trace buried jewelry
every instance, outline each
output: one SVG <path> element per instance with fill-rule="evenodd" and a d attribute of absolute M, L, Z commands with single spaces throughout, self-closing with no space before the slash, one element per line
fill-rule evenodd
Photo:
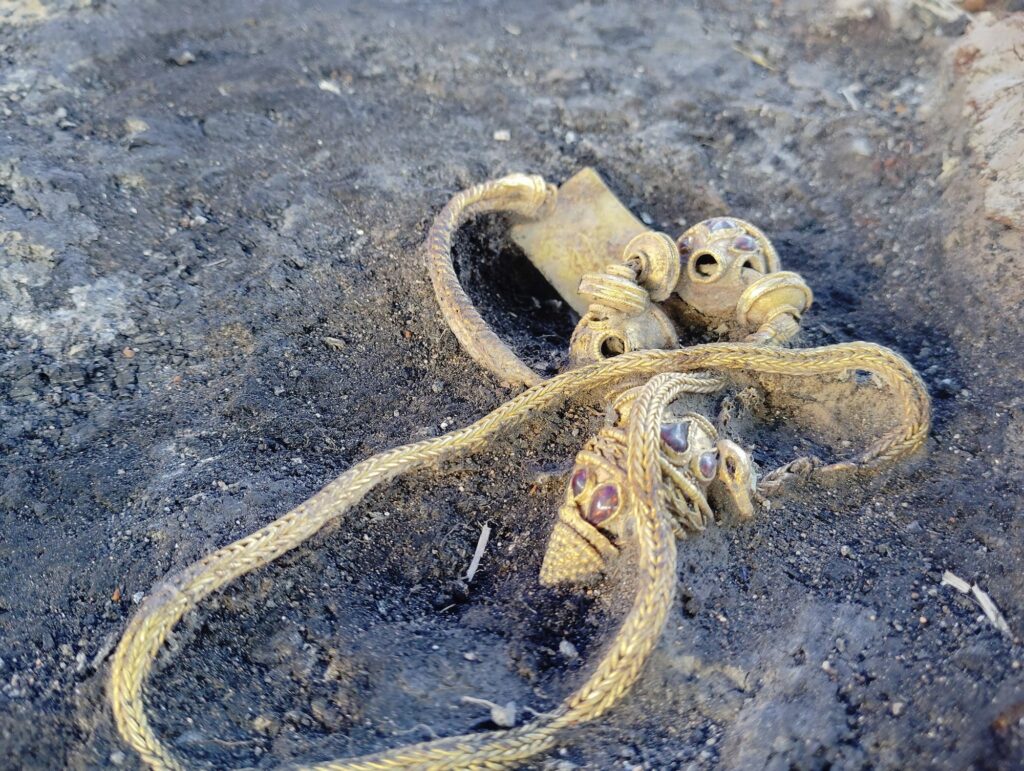
<path fill-rule="evenodd" d="M 864 342 L 788 351 L 766 344 L 786 337 L 810 301 L 809 291 L 771 268 L 766 247 L 762 263 L 750 263 L 762 276 L 744 284 L 741 261 L 734 320 L 747 329 L 746 342 L 716 343 L 672 350 L 638 350 L 580 365 L 544 381 L 496 336 L 468 301 L 451 267 L 451 237 L 465 219 L 485 211 L 510 211 L 531 219 L 551 207 L 556 192 L 539 178 L 515 175 L 459 192 L 436 218 L 428 239 L 428 265 L 442 311 L 461 343 L 479 363 L 509 382 L 526 383 L 533 386 L 468 427 L 378 454 L 358 463 L 304 503 L 258 531 L 220 549 L 157 585 L 130 621 L 112 659 L 109 692 L 118 732 L 150 768 L 181 769 L 183 764 L 156 735 L 145 709 L 144 688 L 160 650 L 180 618 L 212 593 L 300 545 L 327 524 L 342 517 L 372 489 L 400 475 L 486 448 L 495 438 L 523 428 L 527 420 L 562 404 L 567 396 L 591 402 L 612 398 L 615 418 L 580 450 L 544 558 L 540 580 L 546 584 L 593 580 L 623 548 L 635 549 L 638 578 L 634 603 L 585 683 L 554 709 L 517 728 L 450 737 L 355 758 L 326 761 L 308 767 L 320 769 L 495 769 L 517 765 L 556 746 L 565 730 L 596 719 L 621 699 L 639 676 L 664 627 L 676 587 L 676 538 L 702 531 L 718 512 L 751 517 L 756 497 L 771 493 L 800 468 L 831 472 L 872 471 L 915 453 L 927 436 L 931 407 L 921 379 L 906 361 L 887 348 Z M 688 394 L 718 393 L 734 374 L 757 373 L 800 378 L 844 375 L 854 371 L 873 372 L 892 395 L 897 424 L 853 458 L 826 465 L 808 457 L 797 459 L 757 479 L 748 453 L 719 434 L 709 420 L 680 402 Z M 633 276 L 608 271 L 623 280 L 621 296 L 643 300 L 629 285 L 655 284 L 662 289 L 646 293 L 651 304 L 671 282 L 672 268 L 649 259 L 655 248 L 672 254 L 659 233 L 642 241 L 647 262 L 626 259 Z M 743 236 L 758 237 L 732 218 L 700 224 L 692 242 L 718 259 L 754 251 Z M 603 198 L 599 208 L 631 229 L 631 222 Z M 782 280 L 746 294 L 765 278 Z M 592 178 L 583 178 L 589 190 L 601 195 Z"/>

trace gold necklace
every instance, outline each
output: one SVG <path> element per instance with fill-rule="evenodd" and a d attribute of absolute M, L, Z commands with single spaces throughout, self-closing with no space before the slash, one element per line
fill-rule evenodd
<path fill-rule="evenodd" d="M 511 730 L 476 733 L 416 744 L 366 756 L 314 764 L 314 769 L 494 769 L 514 766 L 555 746 L 564 730 L 596 719 L 622 698 L 636 680 L 663 630 L 676 585 L 676 539 L 702 531 L 717 511 L 749 518 L 757 496 L 774 492 L 796 473 L 868 473 L 914 453 L 927 437 L 931 406 L 921 378 L 899 354 L 872 343 L 851 343 L 807 349 L 783 349 L 773 344 L 792 337 L 812 297 L 798 275 L 782 271 L 770 243 L 753 225 L 728 217 L 697 224 L 677 241 L 644 229 L 586 172 L 557 191 L 538 177 L 515 175 L 477 186 L 455 196 L 436 218 L 427 240 L 428 268 L 443 315 L 471 357 L 504 380 L 531 387 L 475 423 L 442 436 L 386 451 L 360 462 L 290 512 L 252 534 L 214 552 L 156 586 L 132 618 L 113 656 L 109 692 L 118 731 L 146 764 L 155 769 L 182 769 L 183 765 L 155 734 L 146 713 L 142 691 L 161 647 L 182 616 L 215 591 L 297 547 L 328 523 L 340 518 L 375 487 L 402 474 L 481 450 L 567 398 L 612 405 L 614 417 L 579 452 L 544 558 L 540 580 L 547 585 L 593 580 L 622 548 L 636 549 L 638 588 L 630 610 L 587 680 L 555 709 Z M 758 373 L 795 378 L 839 376 L 854 371 L 873 372 L 892 395 L 895 425 L 852 459 L 826 464 L 814 458 L 798 458 L 757 479 L 749 455 L 683 402 L 688 395 L 718 392 L 735 374 Z M 596 247 L 576 251 L 567 262 L 588 267 L 566 298 L 584 313 L 571 344 L 569 371 L 544 381 L 487 327 L 460 287 L 450 259 L 454 231 L 470 217 L 489 211 L 508 211 L 526 219 L 514 235 L 556 276 L 555 285 L 572 286 L 571 277 L 553 261 L 568 234 L 559 223 L 595 221 Z M 715 323 L 741 340 L 676 348 L 679 303 L 694 311 L 700 323 Z M 608 249 L 619 249 L 620 260 L 608 260 Z"/>

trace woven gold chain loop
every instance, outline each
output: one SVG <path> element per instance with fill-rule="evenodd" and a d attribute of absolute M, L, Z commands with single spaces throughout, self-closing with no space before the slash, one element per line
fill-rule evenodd
<path fill-rule="evenodd" d="M 489 212 L 504 212 L 534 217 L 555 193 L 554 188 L 546 184 L 542 177 L 514 174 L 497 180 L 483 183 L 456 194 L 436 216 L 427 238 L 426 253 L 427 268 L 443 317 L 463 347 L 477 363 L 510 384 L 531 386 L 541 382 L 542 378 L 520 359 L 490 328 L 473 305 L 458 280 L 453 267 L 451 252 L 454 234 L 460 226 L 474 216 Z"/>

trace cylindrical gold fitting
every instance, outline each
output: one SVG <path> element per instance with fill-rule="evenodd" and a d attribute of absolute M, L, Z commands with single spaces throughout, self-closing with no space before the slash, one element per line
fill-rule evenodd
<path fill-rule="evenodd" d="M 635 282 L 636 272 L 627 265 L 615 264 L 606 267 L 604 272 L 599 274 L 584 274 L 579 287 L 579 294 L 588 299 L 591 304 L 597 304 L 632 316 L 643 312 L 650 303 L 650 297 L 645 289 Z"/>
<path fill-rule="evenodd" d="M 635 236 L 627 245 L 624 251 L 623 261 L 628 264 L 635 263 L 637 267 L 637 282 L 646 289 L 653 301 L 660 302 L 668 299 L 680 279 L 681 267 L 679 251 L 673 239 L 665 233 L 653 231 L 646 231 Z"/>

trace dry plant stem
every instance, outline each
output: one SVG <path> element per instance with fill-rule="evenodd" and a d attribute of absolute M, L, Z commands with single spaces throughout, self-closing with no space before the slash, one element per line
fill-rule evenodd
<path fill-rule="evenodd" d="M 626 379 L 649 378 L 662 373 L 704 370 L 756 372 L 804 377 L 864 370 L 875 372 L 896 396 L 898 424 L 853 460 L 834 465 L 844 469 L 872 469 L 912 453 L 925 440 L 929 423 L 929 401 L 921 379 L 905 360 L 886 348 L 866 342 L 800 350 L 782 350 L 728 343 L 696 346 L 684 350 L 636 352 L 570 371 L 534 386 L 471 425 L 443 436 L 399 447 L 358 463 L 308 500 L 260 530 L 217 551 L 157 586 L 132 619 L 114 655 L 110 677 L 110 692 L 116 724 L 123 738 L 154 769 L 184 768 L 155 734 L 144 709 L 143 689 L 160 648 L 183 615 L 216 590 L 298 546 L 332 520 L 343 515 L 375 487 L 399 475 L 486 447 L 497 434 L 512 430 L 533 415 L 556 406 L 569 396 L 595 398 Z M 643 570 L 634 606 L 589 680 L 554 712 L 516 729 L 441 739 L 354 759 L 334 761 L 313 766 L 322 769 L 457 768 L 499 768 L 513 765 L 552 747 L 560 730 L 589 721 L 606 711 L 634 681 L 664 622 L 661 608 L 674 590 L 663 583 L 676 554 L 672 532 L 647 496 L 637 534 Z M 657 379 L 647 393 L 651 408 L 638 411 L 638 420 L 652 421 L 666 389 Z M 630 458 L 647 451 L 642 436 L 658 436 L 647 424 L 631 426 Z M 650 464 L 630 460 L 630 471 L 642 490 L 650 491 Z"/>
<path fill-rule="evenodd" d="M 503 178 L 479 184 L 455 195 L 436 217 L 429 232 L 426 248 L 427 267 L 443 316 L 462 346 L 477 363 L 509 384 L 533 386 L 543 379 L 525 364 L 493 331 L 482 318 L 459 283 L 452 264 L 451 255 L 453 235 L 461 225 L 477 215 L 490 212 L 508 212 L 527 217 L 534 217 L 556 191 L 540 177 L 515 174 Z"/>

